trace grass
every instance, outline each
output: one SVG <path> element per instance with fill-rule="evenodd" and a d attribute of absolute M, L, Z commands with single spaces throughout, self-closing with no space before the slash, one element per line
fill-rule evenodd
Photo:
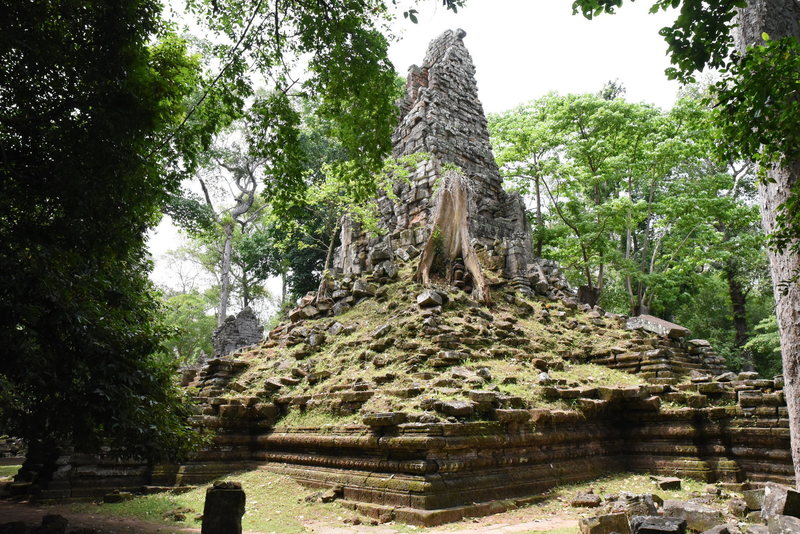
<path fill-rule="evenodd" d="M 307 518 L 319 521 L 342 523 L 345 517 L 354 514 L 335 503 L 326 504 L 305 502 L 304 498 L 313 493 L 290 478 L 263 470 L 257 470 L 230 475 L 224 479 L 240 481 L 247 494 L 246 510 L 243 520 L 243 529 L 248 530 L 284 534 L 305 532 L 304 523 Z M 201 525 L 199 518 L 203 509 L 206 485 L 181 495 L 165 493 L 137 497 L 129 501 L 112 504 L 82 503 L 74 505 L 74 511 L 79 512 L 140 519 L 170 525 L 197 527 Z M 164 517 L 167 513 L 177 509 L 185 509 L 186 521 L 177 523 Z"/>
<path fill-rule="evenodd" d="M 21 465 L 10 465 L 8 466 L 0 466 L 0 479 L 7 477 L 12 477 L 17 474 L 18 471 L 21 467 Z"/>
<path fill-rule="evenodd" d="M 332 528 L 345 526 L 346 520 L 356 518 L 355 512 L 346 509 L 335 503 L 307 503 L 304 498 L 315 491 L 303 487 L 288 477 L 260 469 L 231 475 L 225 479 L 241 481 L 247 495 L 246 513 L 243 519 L 243 528 L 247 530 L 280 534 L 294 534 L 326 527 Z M 660 491 L 648 475 L 626 473 L 606 476 L 588 482 L 566 485 L 551 489 L 542 501 L 484 520 L 488 530 L 495 524 L 505 524 L 551 518 L 576 519 L 598 515 L 601 509 L 571 508 L 568 503 L 574 495 L 592 490 L 600 496 L 618 494 L 623 491 L 634 493 L 654 493 L 665 499 L 689 500 L 693 494 L 704 492 L 705 483 L 684 478 L 681 490 Z M 199 517 L 202 512 L 206 485 L 181 495 L 163 494 L 139 496 L 130 501 L 114 504 L 74 504 L 73 509 L 78 512 L 139 519 L 169 525 L 200 527 Z M 483 525 L 479 528 L 471 518 L 436 529 L 444 531 L 470 529 L 483 530 Z M 559 527 L 549 530 L 529 530 L 522 534 L 574 534 L 575 527 Z M 417 527 L 401 524 L 384 525 L 396 534 L 408 534 L 421 530 Z M 176 509 L 184 509 L 187 521 L 178 523 L 165 518 L 165 514 Z M 724 508 L 724 499 L 719 499 L 717 508 Z"/>

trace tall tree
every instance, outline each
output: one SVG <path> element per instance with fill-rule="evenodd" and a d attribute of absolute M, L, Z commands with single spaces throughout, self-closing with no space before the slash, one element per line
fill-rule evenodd
<path fill-rule="evenodd" d="M 710 3 L 699 0 L 656 0 L 651 10 L 680 7 L 680 14 L 673 25 L 660 30 L 668 44 L 673 67 L 667 72 L 672 77 L 690 81 L 693 73 L 706 67 L 726 68 L 726 77 L 716 86 L 720 109 L 718 119 L 729 142 L 729 153 L 759 161 L 766 176 L 758 189 L 764 229 L 773 239 L 770 254 L 770 263 L 778 315 L 793 459 L 797 484 L 800 488 L 800 289 L 797 284 L 800 271 L 800 145 L 800 115 L 797 96 L 800 91 L 800 5 L 794 0 L 722 0 Z M 625 0 L 575 0 L 573 10 L 589 17 L 605 12 L 613 13 Z M 731 57 L 730 50 L 735 43 L 738 53 Z"/>
<path fill-rule="evenodd" d="M 179 150 L 178 141 L 199 147 L 200 141 L 184 136 L 165 141 L 162 136 L 186 115 L 185 98 L 196 88 L 200 75 L 196 60 L 188 55 L 186 43 L 159 28 L 160 3 L 150 0 L 104 3 L 58 0 L 41 4 L 5 2 L 0 20 L 0 237 L 0 341 L 4 349 L 0 372 L 4 392 L 0 407 L 0 426 L 28 441 L 32 456 L 63 440 L 88 450 L 102 445 L 149 456 L 181 454 L 194 439 L 184 419 L 189 413 L 172 381 L 172 370 L 160 353 L 164 330 L 157 318 L 158 301 L 146 276 L 150 266 L 143 240 L 144 231 L 156 221 L 167 192 L 174 189 L 183 170 L 192 164 L 192 152 Z M 160 32 L 161 42 L 149 46 Z"/>

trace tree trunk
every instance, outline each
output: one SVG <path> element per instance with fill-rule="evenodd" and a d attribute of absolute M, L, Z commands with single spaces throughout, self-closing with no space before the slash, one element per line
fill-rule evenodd
<path fill-rule="evenodd" d="M 795 282 L 789 282 L 800 270 L 800 257 L 797 253 L 770 249 L 768 253 L 776 302 L 776 311 L 780 335 L 785 386 L 784 391 L 788 409 L 792 457 L 794 465 L 796 484 L 800 484 L 800 290 Z M 771 39 L 776 40 L 789 36 L 800 39 L 800 5 L 794 0 L 751 0 L 746 8 L 739 10 L 739 26 L 734 30 L 737 47 L 743 54 L 747 46 L 762 43 L 762 33 L 767 33 Z M 768 171 L 770 183 L 761 183 L 759 187 L 759 198 L 764 232 L 770 234 L 777 228 L 778 207 L 790 197 L 792 187 L 800 178 L 800 161 L 786 161 L 783 165 Z"/>
<path fill-rule="evenodd" d="M 232 250 L 233 228 L 233 222 L 222 223 L 225 236 L 222 258 L 220 278 L 220 295 L 218 315 L 218 326 L 221 326 L 227 316 L 227 310 L 229 301 L 230 287 L 230 273 Z"/>
<path fill-rule="evenodd" d="M 542 210 L 541 193 L 541 186 L 540 181 L 542 178 L 536 175 L 535 180 L 536 211 L 536 225 L 535 248 L 535 255 L 538 259 L 542 256 L 543 240 L 542 232 L 544 227 Z"/>
<path fill-rule="evenodd" d="M 787 251 L 778 251 L 769 249 L 769 256 L 780 336 L 784 377 L 785 381 L 784 392 L 788 408 L 792 454 L 795 472 L 796 482 L 800 481 L 800 290 L 796 282 L 789 282 L 800 270 L 800 255 Z M 777 208 L 789 197 L 791 185 L 797 183 L 800 172 L 800 162 L 795 162 L 781 168 L 770 170 L 769 175 L 776 183 L 760 184 L 759 193 L 763 225 L 767 235 L 776 229 Z"/>
<path fill-rule="evenodd" d="M 743 361 L 743 370 L 748 371 L 754 370 L 751 352 L 743 347 L 749 339 L 746 309 L 746 294 L 736 276 L 736 268 L 733 261 L 729 260 L 726 264 L 724 270 L 724 274 L 728 284 L 730 297 L 732 305 L 732 313 L 735 331 L 735 345 L 739 351 Z"/>
<path fill-rule="evenodd" d="M 468 186 L 467 179 L 458 173 L 447 171 L 442 177 L 442 181 L 433 212 L 430 236 L 422 252 L 415 280 L 425 285 L 430 284 L 431 270 L 438 256 L 447 263 L 461 257 L 467 270 L 473 277 L 473 298 L 486 304 L 491 304 L 489 285 L 476 252 L 472 247 L 467 216 L 468 210 Z"/>

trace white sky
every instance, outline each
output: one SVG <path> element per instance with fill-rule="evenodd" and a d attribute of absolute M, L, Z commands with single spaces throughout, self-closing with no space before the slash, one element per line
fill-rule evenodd
<path fill-rule="evenodd" d="M 429 42 L 447 29 L 463 28 L 467 33 L 465 43 L 476 65 L 479 95 L 487 113 L 504 111 L 553 91 L 564 93 L 596 93 L 607 81 L 617 79 L 627 88 L 625 99 L 652 103 L 664 108 L 672 107 L 679 85 L 667 80 L 663 71 L 669 66 L 664 39 L 658 34 L 659 29 L 670 24 L 675 15 L 673 11 L 648 15 L 649 2 L 627 3 L 613 15 L 602 15 L 590 21 L 579 15 L 572 15 L 571 0 L 469 0 L 468 5 L 455 14 L 444 9 L 438 0 L 420 0 L 417 25 L 399 17 L 395 24 L 403 39 L 391 45 L 390 57 L 399 73 L 405 75 L 410 64 L 421 64 Z M 149 244 L 156 266 L 152 276 L 156 283 L 170 285 L 171 274 L 161 259 L 164 253 L 181 245 L 182 237 L 166 217 L 153 234 Z"/>

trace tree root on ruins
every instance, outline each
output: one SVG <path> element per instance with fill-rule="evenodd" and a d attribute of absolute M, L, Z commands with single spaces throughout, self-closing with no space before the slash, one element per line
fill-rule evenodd
<path fill-rule="evenodd" d="M 463 174 L 452 170 L 448 170 L 442 175 L 440 188 L 436 195 L 432 212 L 431 233 L 423 249 L 415 280 L 425 285 L 430 284 L 433 267 L 438 260 L 450 265 L 458 258 L 462 258 L 466 270 L 472 277 L 473 290 L 471 295 L 477 300 L 487 304 L 491 303 L 489 287 L 477 254 L 472 246 L 467 217 L 469 207 L 468 198 L 470 187 L 468 180 Z M 451 283 L 451 272 L 446 272 L 445 277 Z"/>

